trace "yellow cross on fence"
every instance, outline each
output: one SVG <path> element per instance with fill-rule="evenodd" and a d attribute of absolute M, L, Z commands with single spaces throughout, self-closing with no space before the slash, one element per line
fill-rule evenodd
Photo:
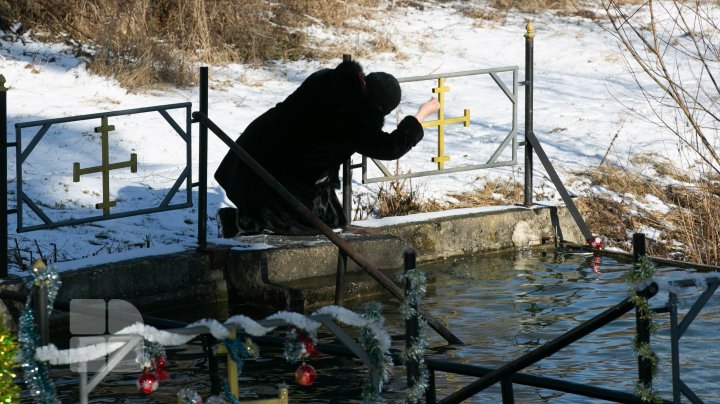
<path fill-rule="evenodd" d="M 450 118 L 446 119 L 444 116 L 444 93 L 450 91 L 450 88 L 445 86 L 445 78 L 441 76 L 438 80 L 438 87 L 433 88 L 433 93 L 438 94 L 438 99 L 440 106 L 438 113 L 438 119 L 436 120 L 424 122 L 422 125 L 424 128 L 434 126 L 438 126 L 438 155 L 432 158 L 432 161 L 438 163 L 438 169 L 442 170 L 445 162 L 450 160 L 450 156 L 446 156 L 444 153 L 444 126 L 448 124 L 459 122 L 463 122 L 465 127 L 469 127 L 470 110 L 465 108 L 463 117 Z"/>
<path fill-rule="evenodd" d="M 110 182 L 109 175 L 111 170 L 129 167 L 132 173 L 137 172 L 137 154 L 131 153 L 129 161 L 113 163 L 111 164 L 109 160 L 109 149 L 108 132 L 115 130 L 114 125 L 108 125 L 108 117 L 101 117 L 101 126 L 94 129 L 95 133 L 101 133 L 102 162 L 100 166 L 90 167 L 81 169 L 79 162 L 73 162 L 73 182 L 80 182 L 80 175 L 102 172 L 103 194 L 103 202 L 95 205 L 96 209 L 103 209 L 103 214 L 108 216 L 110 208 L 116 206 L 116 201 L 110 201 Z"/>

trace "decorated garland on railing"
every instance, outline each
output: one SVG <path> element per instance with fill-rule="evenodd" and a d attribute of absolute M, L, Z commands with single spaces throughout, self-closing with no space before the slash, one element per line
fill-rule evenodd
<path fill-rule="evenodd" d="M 343 324 L 361 328 L 362 339 L 361 344 L 368 355 L 378 377 L 370 376 L 364 391 L 375 392 L 378 397 L 389 375 L 392 362 L 389 352 L 391 340 L 389 335 L 383 328 L 384 319 L 379 313 L 379 306 L 375 306 L 362 315 L 338 306 L 326 306 L 316 311 L 313 315 L 326 315 Z M 144 338 L 143 353 L 139 360 L 144 367 L 144 371 L 138 379 L 138 388 L 148 395 L 155 390 L 162 375 L 166 375 L 165 366 L 164 346 L 175 346 L 187 343 L 202 333 L 184 334 L 173 333 L 140 323 L 136 323 L 119 331 L 113 335 L 138 335 Z M 291 363 L 302 362 L 295 375 L 299 384 L 304 385 L 312 384 L 316 374 L 312 366 L 301 361 L 316 354 L 315 346 L 317 331 L 321 323 L 298 313 L 281 311 L 266 318 L 265 320 L 281 320 L 291 326 L 286 342 L 285 357 Z M 224 342 L 228 352 L 234 359 L 241 372 L 244 359 L 258 354 L 259 350 L 249 337 L 242 344 L 239 339 L 229 340 L 231 327 L 252 336 L 261 337 L 278 327 L 266 327 L 254 320 L 242 315 L 234 315 L 222 323 L 213 319 L 203 319 L 190 324 L 185 328 L 204 327 L 217 339 Z M 60 350 L 52 344 L 41 347 L 32 346 L 33 363 L 45 362 L 56 365 L 85 362 L 101 358 L 119 349 L 125 343 L 114 341 L 95 344 L 79 348 Z M 190 403 L 197 402 L 198 393 L 185 389 L 178 395 L 180 401 Z M 53 386 L 48 377 L 38 381 L 48 380 L 48 384 L 39 386 L 46 396 L 50 396 L 49 388 Z M 225 395 L 232 403 L 238 400 L 231 397 Z M 214 395 L 213 401 L 220 399 Z"/>
<path fill-rule="evenodd" d="M 404 272 L 399 275 L 399 281 L 404 282 L 408 280 L 410 285 L 405 298 L 400 307 L 403 319 L 407 321 L 414 318 L 418 321 L 416 325 L 418 332 L 417 338 L 413 338 L 409 347 L 404 351 L 403 358 L 403 362 L 414 361 L 418 364 L 418 379 L 408 387 L 405 393 L 405 403 L 415 403 L 420 402 L 428 387 L 428 381 L 429 377 L 425 360 L 425 352 L 428 345 L 427 336 L 427 323 L 422 314 L 417 308 L 418 308 L 427 291 L 427 277 L 424 271 L 416 268 Z"/>
<path fill-rule="evenodd" d="M 55 387 L 50 377 L 47 365 L 35 357 L 40 340 L 33 310 L 31 293 L 27 299 L 18 323 L 18 341 L 20 345 L 19 361 L 24 374 L 24 379 L 30 394 L 37 403 L 46 404 L 56 404 L 57 400 Z M 47 289 L 47 307 L 48 313 L 52 312 L 53 304 L 61 283 L 57 272 L 51 267 L 46 267 L 42 261 L 38 260 L 33 265 L 32 271 L 33 279 L 28 283 L 27 288 L 44 285 Z"/>
<path fill-rule="evenodd" d="M 655 266 L 651 259 L 643 255 L 638 261 L 626 274 L 626 278 L 631 287 L 632 292 L 631 301 L 635 306 L 640 318 L 648 323 L 648 332 L 652 337 L 656 332 L 656 326 L 654 322 L 654 313 L 651 308 L 647 297 L 643 296 L 640 292 L 652 283 L 655 272 Z M 649 343 L 650 342 L 639 342 L 636 337 L 633 341 L 633 347 L 639 359 L 647 360 L 651 368 L 651 373 L 654 377 L 658 366 L 659 359 Z M 641 382 L 636 383 L 636 393 L 643 402 L 653 403 L 662 401 L 652 386 L 646 386 Z"/>

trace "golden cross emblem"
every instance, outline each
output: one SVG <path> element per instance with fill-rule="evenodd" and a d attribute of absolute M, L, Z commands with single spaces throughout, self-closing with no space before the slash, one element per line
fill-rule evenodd
<path fill-rule="evenodd" d="M 108 117 L 101 117 L 101 126 L 94 128 L 95 133 L 101 133 L 102 162 L 100 166 L 84 168 L 80 168 L 80 162 L 73 162 L 73 182 L 80 182 L 80 175 L 102 172 L 103 194 L 103 202 L 95 205 L 95 209 L 102 209 L 104 215 L 108 215 L 110 208 L 116 206 L 116 201 L 110 201 L 110 180 L 109 175 L 111 170 L 129 167 L 132 173 L 137 172 L 137 154 L 131 153 L 129 161 L 113 163 L 111 164 L 109 160 L 109 149 L 108 132 L 115 130 L 114 125 L 108 125 Z"/>
<path fill-rule="evenodd" d="M 440 105 L 438 112 L 438 119 L 436 120 L 424 122 L 422 125 L 424 128 L 434 126 L 438 126 L 438 155 L 432 158 L 432 161 L 438 163 L 438 169 L 442 170 L 445 162 L 450 160 L 450 156 L 446 156 L 444 153 L 444 125 L 460 122 L 463 122 L 465 127 L 469 127 L 470 110 L 465 108 L 463 117 L 448 118 L 446 119 L 444 115 L 444 93 L 450 91 L 449 87 L 445 86 L 445 78 L 441 76 L 438 80 L 438 87 L 432 89 L 433 93 L 438 94 L 438 101 Z"/>

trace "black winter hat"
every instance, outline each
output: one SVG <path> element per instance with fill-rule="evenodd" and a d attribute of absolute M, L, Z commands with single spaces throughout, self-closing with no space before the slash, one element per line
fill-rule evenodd
<path fill-rule="evenodd" d="M 374 72 L 366 75 L 366 82 L 368 90 L 368 95 L 372 102 L 379 106 L 383 113 L 387 115 L 399 105 L 401 97 L 401 91 L 399 83 L 395 77 L 387 73 L 381 72 Z"/>

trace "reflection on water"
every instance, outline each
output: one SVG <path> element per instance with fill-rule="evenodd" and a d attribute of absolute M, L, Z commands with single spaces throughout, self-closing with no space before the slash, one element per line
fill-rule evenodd
<path fill-rule="evenodd" d="M 464 346 L 449 346 L 431 329 L 428 333 L 433 348 L 429 354 L 436 358 L 489 367 L 499 366 L 553 339 L 625 298 L 628 293 L 624 275 L 629 266 L 608 258 L 598 259 L 592 256 L 545 254 L 537 251 L 495 256 L 480 256 L 452 259 L 421 266 L 435 276 L 435 285 L 423 306 L 464 342 Z M 636 321 L 631 313 L 523 371 L 532 374 L 631 392 L 637 379 L 637 361 L 631 345 Z M 289 383 L 291 402 L 344 403 L 358 402 L 366 375 L 365 369 L 355 360 L 327 355 L 312 359 L 311 363 L 318 371 L 318 378 L 314 386 L 303 388 L 294 383 L 293 373 L 297 365 L 286 364 L 279 347 L 262 347 L 262 360 L 246 362 L 241 386 L 248 395 L 268 395 L 278 383 Z M 171 403 L 176 401 L 176 391 L 189 386 L 207 397 L 210 389 L 206 362 L 199 344 L 168 350 L 171 380 L 162 383 L 152 396 L 141 396 L 134 387 L 136 374 L 109 376 L 91 395 L 91 403 Z M 715 365 L 720 359 L 720 302 L 716 294 L 688 330 L 681 342 L 682 379 L 706 402 L 720 401 L 720 367 Z M 655 385 L 664 398 L 671 399 L 668 315 L 659 315 L 656 321 L 659 329 L 652 346 L 661 360 Z M 572 395 L 516 385 L 514 392 L 517 403 L 574 403 L 595 401 Z M 77 377 L 62 369 L 54 369 L 53 373 L 64 402 L 76 402 L 77 397 Z M 436 380 L 439 399 L 476 379 L 468 377 L 438 372 Z M 405 383 L 404 368 L 396 367 L 384 396 L 390 402 L 401 402 Z M 389 332 L 394 335 L 402 332 L 397 302 L 381 299 Z M 498 386 L 494 386 L 466 402 L 477 403 L 502 402 Z M 701 292 L 692 288 L 679 296 L 682 316 Z M 650 302 L 655 307 L 662 305 L 668 296 L 662 293 Z M 204 317 L 200 314 L 193 318 L 175 318 L 189 320 Z M 235 314 L 237 310 L 230 308 L 227 315 Z M 221 374 L 225 375 L 225 367 L 221 362 Z M 326 334 L 325 342 L 334 342 Z"/>

